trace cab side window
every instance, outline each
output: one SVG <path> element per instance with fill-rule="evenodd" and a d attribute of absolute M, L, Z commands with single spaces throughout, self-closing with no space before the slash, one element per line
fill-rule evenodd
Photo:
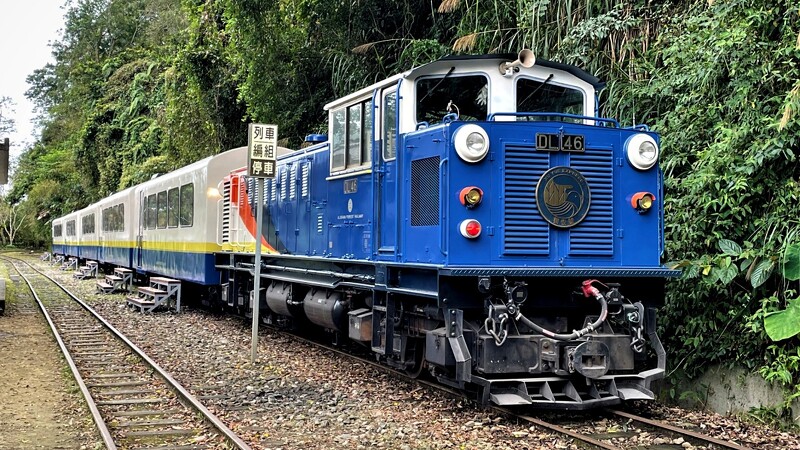
<path fill-rule="evenodd" d="M 396 88 L 384 92 L 382 96 L 383 125 L 381 137 L 383 148 L 382 154 L 384 160 L 393 160 L 396 156 L 397 113 L 397 107 Z"/>
<path fill-rule="evenodd" d="M 331 112 L 331 173 L 346 171 L 352 169 L 366 166 L 371 162 L 373 121 L 372 104 L 371 100 L 367 100 L 337 109 Z"/>

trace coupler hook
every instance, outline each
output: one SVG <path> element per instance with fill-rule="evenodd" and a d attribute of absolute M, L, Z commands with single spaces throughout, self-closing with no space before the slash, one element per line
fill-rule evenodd
<path fill-rule="evenodd" d="M 509 315 L 504 312 L 497 315 L 499 322 L 495 320 L 496 311 L 494 305 L 490 304 L 488 317 L 486 319 L 484 325 L 487 331 L 494 339 L 496 346 L 502 346 L 506 340 L 508 335 L 508 323 Z"/>

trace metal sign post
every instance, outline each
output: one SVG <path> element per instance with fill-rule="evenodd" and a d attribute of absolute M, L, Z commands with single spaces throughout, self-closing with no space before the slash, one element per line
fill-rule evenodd
<path fill-rule="evenodd" d="M 256 222 L 254 280 L 254 287 L 252 297 L 252 332 L 251 363 L 255 363 L 257 359 L 258 333 L 258 328 L 260 317 L 260 291 L 262 236 L 264 192 L 264 178 L 274 178 L 276 165 L 277 135 L 277 125 L 256 124 L 250 123 L 248 130 L 248 176 L 257 178 L 256 189 Z"/>

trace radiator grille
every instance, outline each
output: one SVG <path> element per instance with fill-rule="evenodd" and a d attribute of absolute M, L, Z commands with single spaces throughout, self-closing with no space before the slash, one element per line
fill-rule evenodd
<path fill-rule="evenodd" d="M 613 155 L 611 149 L 586 148 L 585 152 L 567 154 L 536 151 L 534 145 L 518 144 L 508 144 L 505 149 L 504 254 L 536 255 L 543 256 L 550 255 L 550 240 L 561 240 L 565 233 L 567 248 L 558 252 L 559 256 L 613 256 Z M 535 194 L 536 186 L 543 173 L 552 167 L 567 164 L 585 177 L 590 188 L 591 204 L 586 218 L 577 226 L 564 230 L 552 228 L 541 216 L 536 205 Z"/>
<path fill-rule="evenodd" d="M 432 226 L 439 225 L 439 166 L 440 158 L 438 156 L 411 161 L 411 226 Z"/>
<path fill-rule="evenodd" d="M 542 175 L 550 166 L 550 153 L 536 151 L 534 146 L 522 145 L 507 145 L 505 149 L 505 181 L 504 224 L 504 253 L 509 254 L 544 255 L 549 254 L 550 231 L 549 225 L 539 213 L 536 205 L 535 192 L 537 182 Z"/>
<path fill-rule="evenodd" d="M 591 197 L 591 206 L 585 219 L 578 225 L 569 229 L 569 255 L 613 255 L 613 158 L 611 150 L 606 149 L 602 150 L 586 148 L 585 153 L 578 153 L 570 154 L 570 166 L 580 172 L 586 179 L 590 187 Z"/>

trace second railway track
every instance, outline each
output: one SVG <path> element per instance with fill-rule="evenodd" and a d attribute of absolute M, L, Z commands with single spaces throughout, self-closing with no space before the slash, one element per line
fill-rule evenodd
<path fill-rule="evenodd" d="M 9 269 L 18 272 L 30 288 L 37 303 L 45 316 L 87 402 L 107 449 L 165 450 L 250 449 L 244 442 L 135 345 L 122 335 L 88 306 L 58 283 L 22 260 L 4 257 Z"/>

